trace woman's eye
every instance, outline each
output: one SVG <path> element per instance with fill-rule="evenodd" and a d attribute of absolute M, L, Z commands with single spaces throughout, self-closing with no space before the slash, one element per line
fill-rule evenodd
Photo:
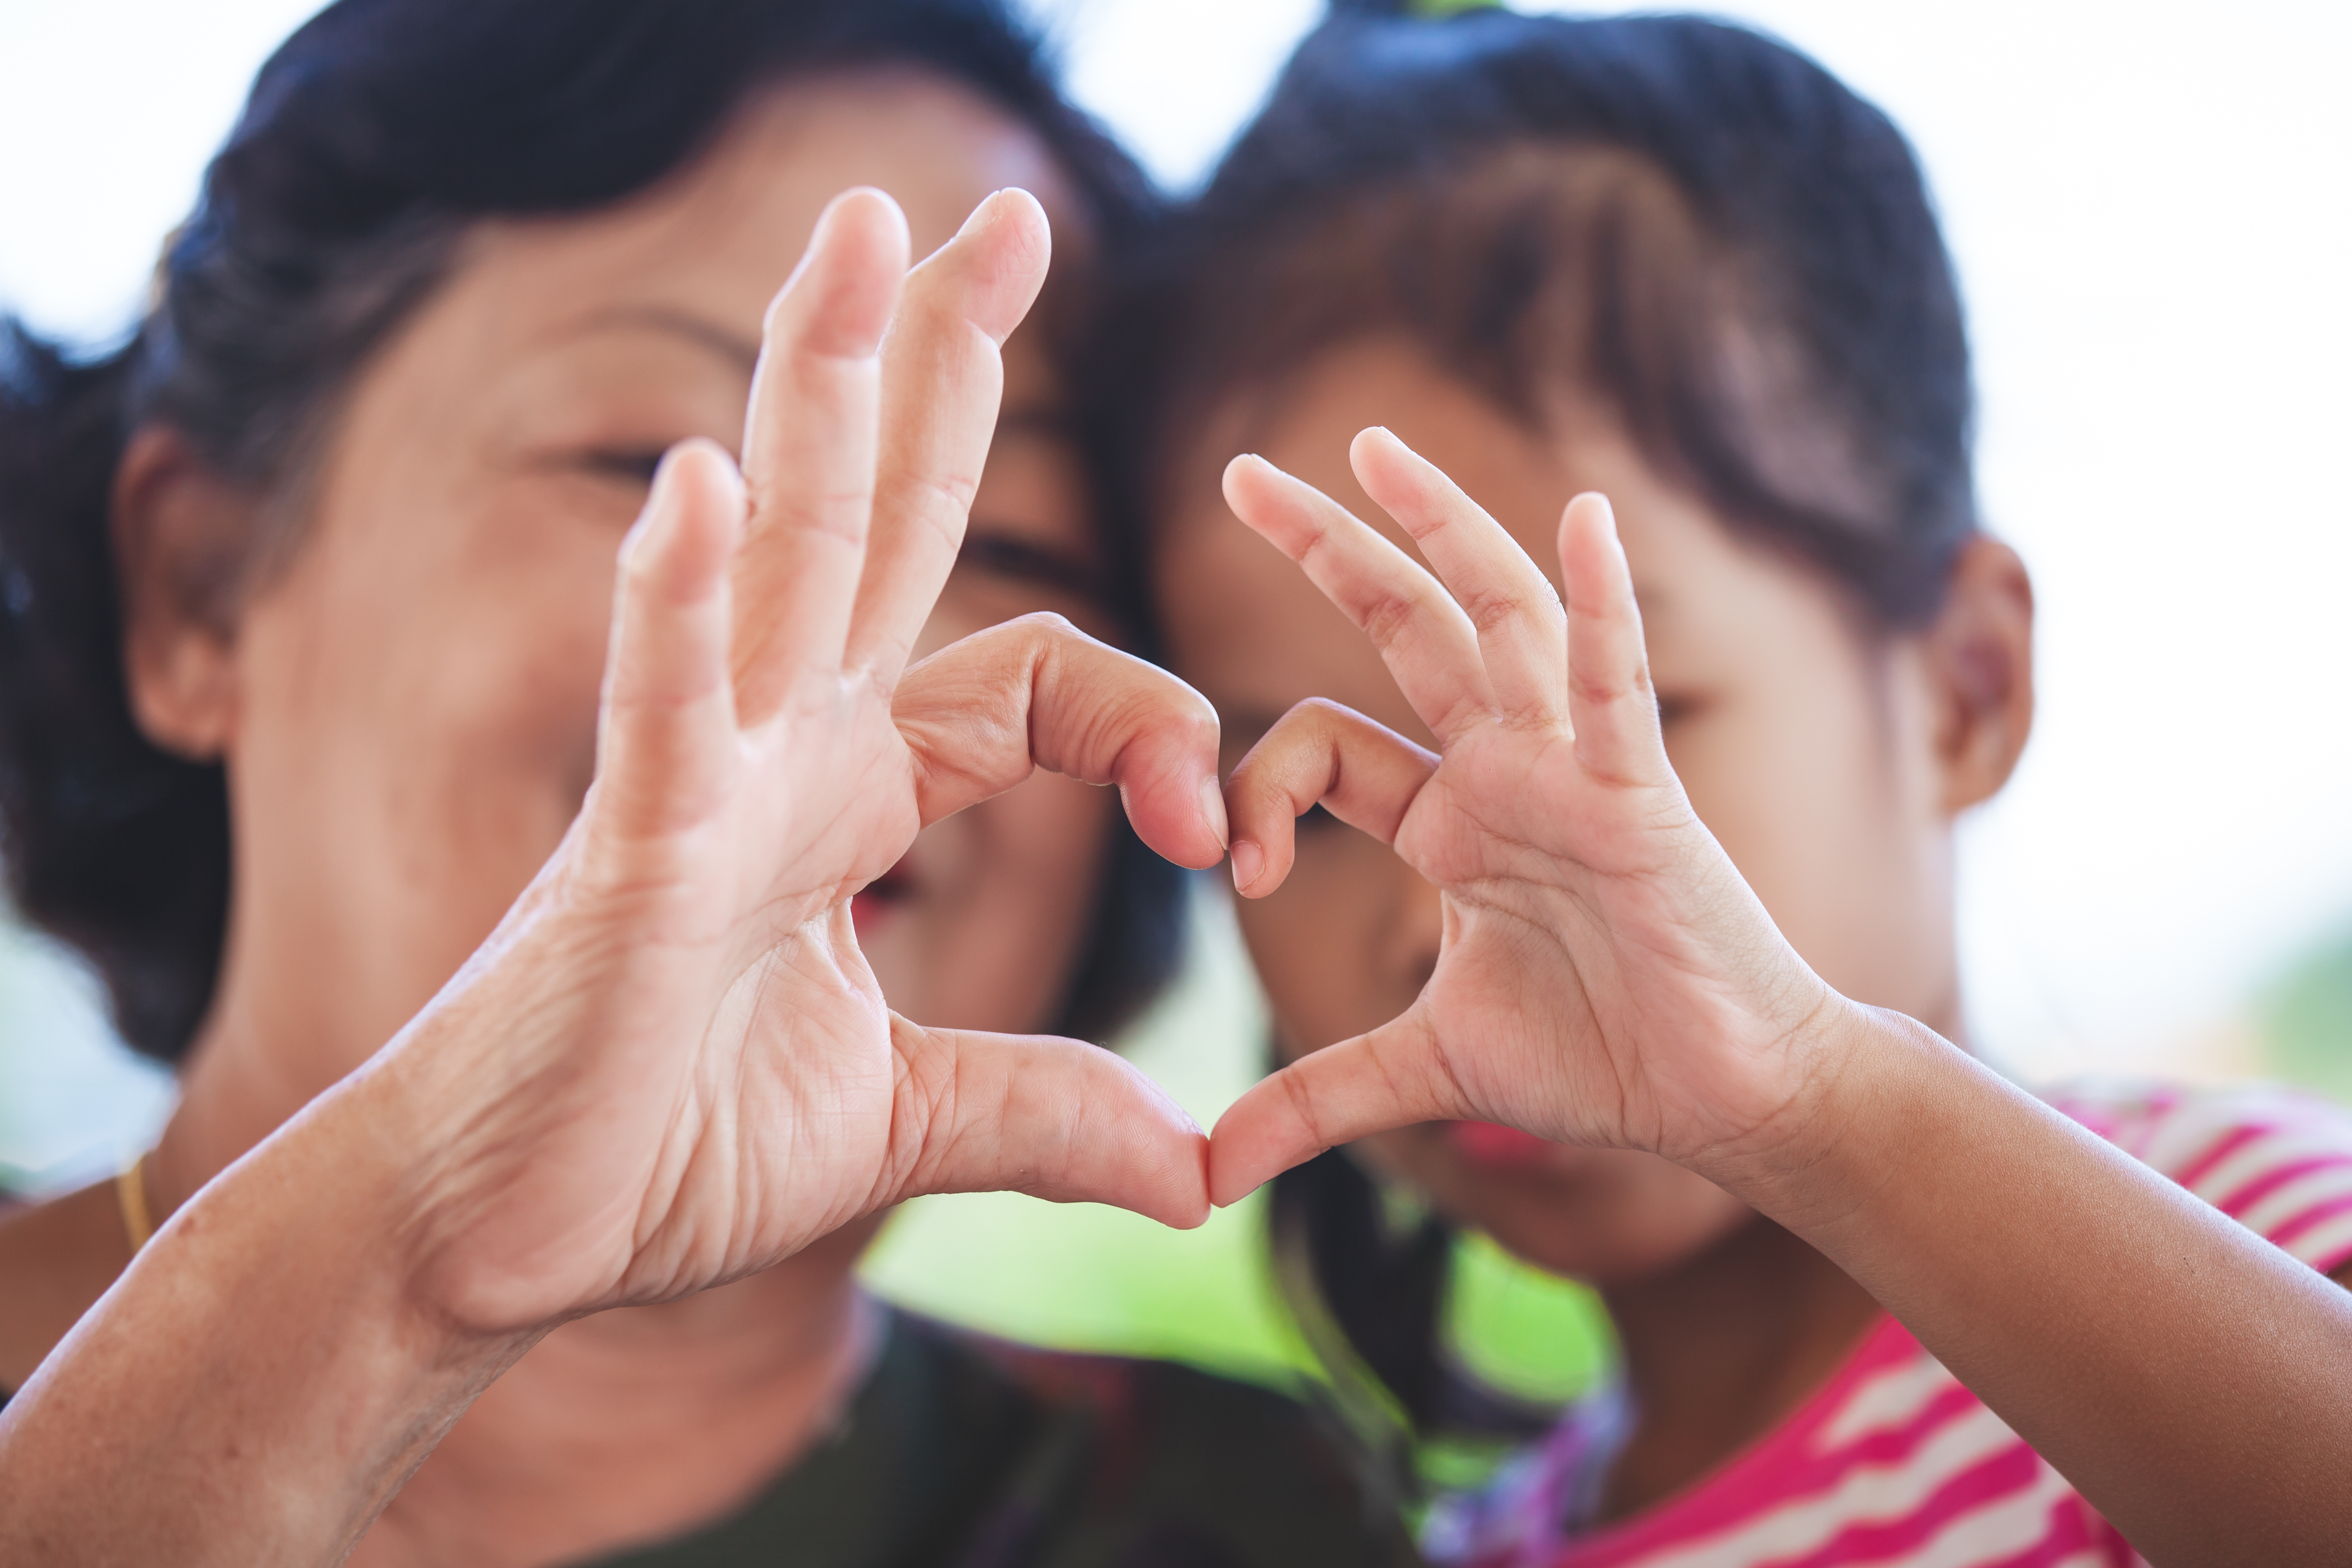
<path fill-rule="evenodd" d="M 579 459 L 580 466 L 593 475 L 643 486 L 649 486 L 664 453 L 664 448 L 598 447 L 583 452 Z"/>
<path fill-rule="evenodd" d="M 968 532 L 959 552 L 957 564 L 1017 584 L 1075 595 L 1092 602 L 1100 602 L 1104 590 L 1100 571 L 1080 557 L 1016 536 L 1002 533 Z"/>
<path fill-rule="evenodd" d="M 1703 705 L 1697 698 L 1675 693 L 1658 692 L 1655 697 L 1661 729 L 1669 729 L 1700 710 Z"/>

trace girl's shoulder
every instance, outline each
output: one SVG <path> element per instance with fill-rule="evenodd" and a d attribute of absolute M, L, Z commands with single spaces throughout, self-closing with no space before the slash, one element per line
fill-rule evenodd
<path fill-rule="evenodd" d="M 2194 1085 L 2165 1081 L 2085 1079 L 2042 1089 L 2044 1101 L 2322 1273 L 2335 1272 L 2352 1260 L 2352 1110 L 2318 1096 L 2277 1084 Z"/>

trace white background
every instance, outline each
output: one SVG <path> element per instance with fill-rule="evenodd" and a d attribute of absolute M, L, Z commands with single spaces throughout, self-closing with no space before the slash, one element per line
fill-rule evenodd
<path fill-rule="evenodd" d="M 2241 1020 L 2281 965 L 2352 920 L 2352 510 L 2342 472 L 2352 455 L 2352 7 L 2318 4 L 1890 4 L 1884 0 L 1764 0 L 1720 7 L 1802 46 L 1891 112 L 1921 151 L 1957 256 L 1979 363 L 1982 490 L 1991 526 L 2022 549 L 2040 585 L 2042 720 L 2018 781 L 1966 833 L 1962 904 L 1972 1001 L 1981 1041 L 2032 1077 L 2095 1068 L 2228 1072 L 2254 1068 Z M 127 322 L 163 233 L 181 216 L 256 65 L 310 6 L 289 0 L 0 0 L 0 300 L 45 329 L 98 342 Z M 1197 179 L 1318 8 L 1310 0 L 1035 0 L 1066 52 L 1072 89 L 1173 186 Z M 156 1114 L 152 1090 L 128 1098 L 93 1061 L 58 981 L 0 947 L 0 1144 L 41 1128 L 37 1160 L 0 1145 L 0 1161 L 54 1166 L 63 1141 L 113 1140 Z"/>

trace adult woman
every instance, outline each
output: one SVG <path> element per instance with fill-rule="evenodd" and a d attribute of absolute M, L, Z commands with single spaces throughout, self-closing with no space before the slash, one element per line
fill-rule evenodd
<path fill-rule="evenodd" d="M 1118 1199 L 1181 1222 L 1199 1210 L 1199 1136 L 1102 1052 L 1012 1047 L 952 1031 L 1103 1026 L 1165 965 L 1164 917 L 1099 793 L 1043 778 L 907 846 L 916 828 L 1049 766 L 1124 788 L 1161 847 L 1200 864 L 1219 853 L 1204 714 L 1181 688 L 1058 626 L 1023 622 L 898 681 L 911 657 L 1028 609 L 1115 630 L 1117 553 L 1093 536 L 1045 343 L 1013 332 L 1044 275 L 1044 213 L 997 187 L 1028 186 L 1077 250 L 1115 238 L 1137 210 L 1125 164 L 1053 97 L 1024 39 L 979 0 L 800 6 L 344 0 L 299 33 L 264 71 L 137 343 L 111 365 L 69 373 L 27 346 L 9 468 L 11 853 L 24 905 L 100 961 L 133 1040 L 185 1059 L 182 1109 L 126 1191 L 167 1214 L 212 1184 L 76 1341 L 78 1353 L 134 1321 L 257 1347 L 209 1394 L 215 1430 L 118 1405 L 100 1441 L 143 1474 L 197 1474 L 238 1443 L 297 1457 L 276 1506 L 217 1516 L 37 1518 L 42 1422 L 68 1405 L 35 1369 L 136 1248 L 103 1188 L 11 1222 L 0 1336 L 11 1546 L 154 1552 L 159 1519 L 180 1561 L 358 1544 L 362 1561 L 737 1561 L 782 1542 L 853 1561 L 1118 1561 L 1181 1542 L 1248 1558 L 1357 1532 L 1354 1493 L 1276 1403 L 1171 1372 L 1119 1377 L 1117 1409 L 1063 1401 L 861 1301 L 847 1269 L 889 1201 L 971 1184 Z M 468 1152 L 367 1224 L 276 1236 L 284 1289 L 219 1302 L 201 1284 L 289 1187 L 331 1193 L 456 1130 Z M 428 1342 L 429 1417 L 362 1438 L 399 1350 Z M 614 554 L 642 502 L 654 521 L 636 537 L 598 723 Z M 584 1114 L 583 1086 L 619 1070 L 648 1121 Z M 810 261 L 760 329 L 770 291 L 814 227 Z M 743 431 L 749 502 L 718 451 Z M 459 1037 L 404 1023 L 436 995 Z M 698 438 L 656 488 L 645 491 L 657 454 Z M 910 238 L 940 254 L 899 290 Z M 709 1023 L 649 1059 L 646 1033 Z M 215 1174 L 265 1141 L 282 1157 Z M 858 585 L 867 497 L 877 563 Z M 369 1521 L 437 1440 L 378 1529 Z M 1218 1449 L 1181 1435 L 1206 1410 Z M 94 704 L 116 732 L 70 729 Z"/>

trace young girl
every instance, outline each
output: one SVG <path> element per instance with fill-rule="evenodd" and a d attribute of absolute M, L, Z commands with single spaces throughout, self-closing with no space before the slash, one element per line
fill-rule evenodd
<path fill-rule="evenodd" d="M 1749 32 L 1686 18 L 1573 21 L 1480 14 L 1442 24 L 1337 21 L 1308 42 L 1213 180 L 1135 314 L 1162 377 L 1142 458 L 1157 516 L 1160 600 L 1177 669 L 1218 706 L 1231 763 L 1232 871 L 1286 1061 L 1217 1128 L 1213 1190 L 1223 1202 L 1286 1167 L 1277 1227 L 1349 1347 L 1424 1429 L 1477 1413 L 1434 1349 L 1443 1245 L 1391 1219 L 1404 1192 L 1541 1268 L 1592 1281 L 1617 1325 L 1623 1373 L 1486 1492 L 1437 1508 L 1425 1543 L 1442 1562 L 1576 1563 L 2129 1563 L 2134 1544 L 2159 1561 L 2345 1561 L 2352 1481 L 2352 1300 L 2313 1269 L 2352 1277 L 2352 1124 L 2283 1095 L 2200 1096 L 2164 1087 L 2029 1099 L 1965 1057 L 1952 926 L 1952 820 L 2005 782 L 2031 724 L 2031 588 L 2015 553 L 1979 532 L 1969 467 L 1969 370 L 1953 277 L 1912 157 L 1892 124 L 1805 58 Z"/>

